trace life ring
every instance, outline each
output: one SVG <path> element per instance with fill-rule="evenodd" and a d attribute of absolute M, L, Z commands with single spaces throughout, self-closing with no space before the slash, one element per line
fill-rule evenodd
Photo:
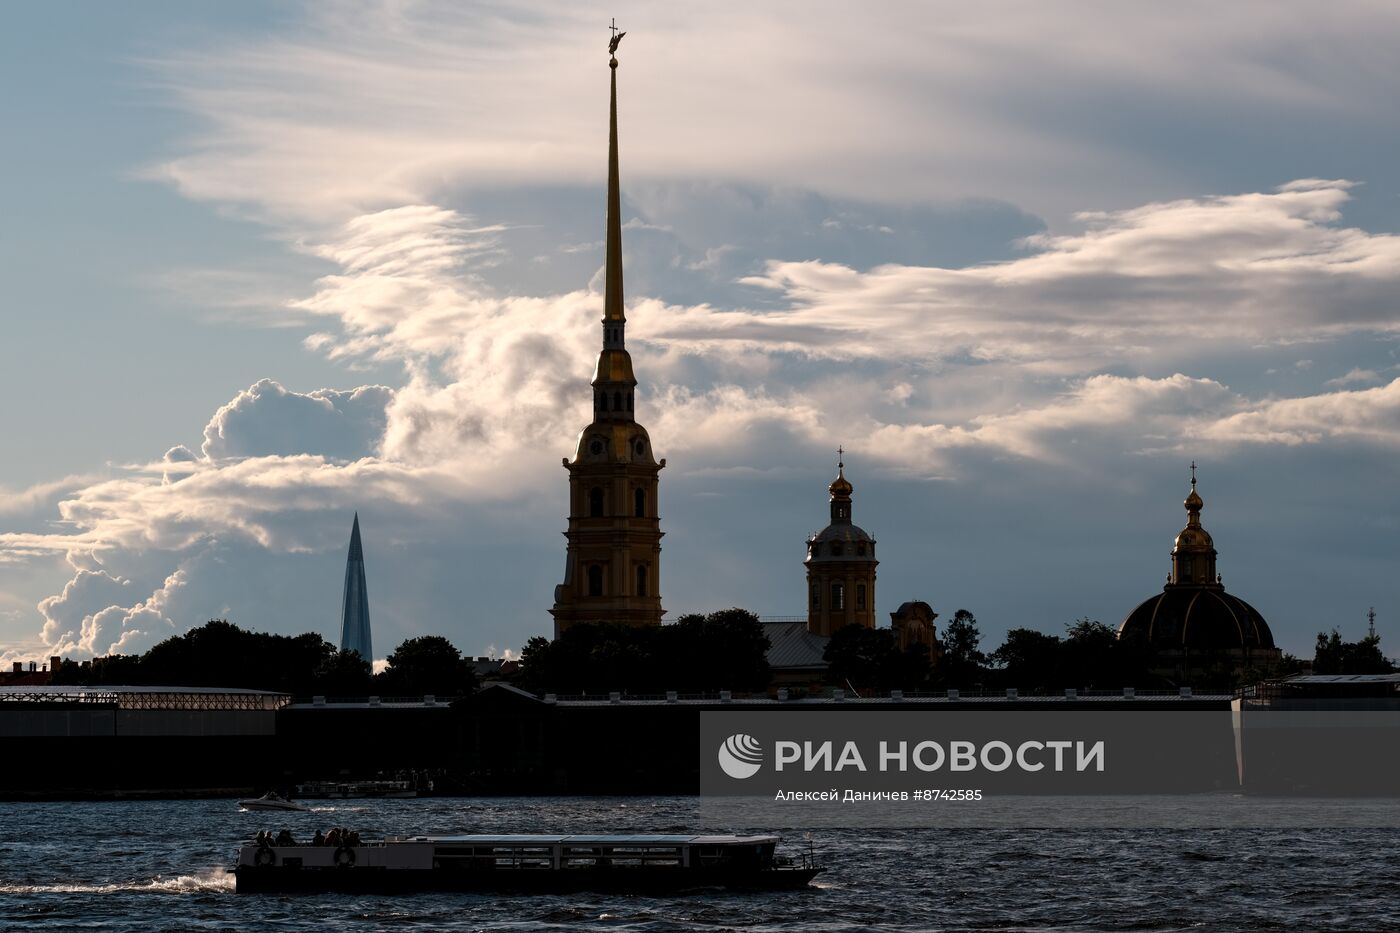
<path fill-rule="evenodd" d="M 341 846 L 336 851 L 334 858 L 335 864 L 339 867 L 350 867 L 354 865 L 356 861 L 356 854 L 353 848 L 346 846 Z"/>
<path fill-rule="evenodd" d="M 273 849 L 266 847 L 261 847 L 257 852 L 255 856 L 255 864 L 259 866 L 270 866 L 276 864 L 276 854 Z"/>

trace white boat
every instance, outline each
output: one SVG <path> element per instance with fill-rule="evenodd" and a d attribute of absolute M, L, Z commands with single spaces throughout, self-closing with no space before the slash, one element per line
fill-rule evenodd
<path fill-rule="evenodd" d="M 288 811 L 311 812 L 310 808 L 294 801 L 282 797 L 271 791 L 261 797 L 244 799 L 239 801 L 239 807 L 245 810 L 270 811 Z"/>

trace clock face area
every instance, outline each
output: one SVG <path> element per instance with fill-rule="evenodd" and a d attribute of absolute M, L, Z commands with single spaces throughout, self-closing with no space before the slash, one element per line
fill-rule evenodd
<path fill-rule="evenodd" d="M 600 458 L 605 455 L 607 448 L 606 440 L 601 437 L 595 436 L 588 442 L 588 451 L 591 457 Z"/>

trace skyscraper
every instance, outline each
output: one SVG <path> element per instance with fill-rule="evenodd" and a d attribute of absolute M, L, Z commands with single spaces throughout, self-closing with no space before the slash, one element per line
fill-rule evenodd
<path fill-rule="evenodd" d="M 358 517 L 356 512 L 354 519 L 347 560 L 342 605 L 342 624 L 340 646 L 341 650 L 355 650 L 365 662 L 372 663 L 373 659 L 365 569 Z"/>
<path fill-rule="evenodd" d="M 554 616 L 556 636 L 572 624 L 583 622 L 611 622 L 635 625 L 660 625 L 662 613 L 659 585 L 660 530 L 658 512 L 658 475 L 666 460 L 655 461 L 647 431 L 634 419 L 634 393 L 637 382 L 625 344 L 617 125 L 617 58 L 612 58 L 606 240 L 606 277 L 602 345 L 593 380 L 593 420 L 579 435 L 574 458 L 563 461 L 569 473 L 570 497 L 565 580 L 555 588 Z"/>

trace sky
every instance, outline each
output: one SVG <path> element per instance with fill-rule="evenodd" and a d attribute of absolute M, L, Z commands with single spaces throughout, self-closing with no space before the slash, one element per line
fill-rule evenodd
<path fill-rule="evenodd" d="M 1384 651 L 1400 654 L 1395 453 L 1400 446 L 1400 69 L 1400 9 L 1391 4 L 872 3 L 652 4 L 356 2 L 195 4 L 11 3 L 0 31 L 0 185 L 0 661 L 133 653 L 214 617 L 266 632 L 337 634 L 351 517 L 360 513 L 376 651 L 422 634 L 444 634 L 467 654 L 502 656 L 552 628 L 548 610 L 563 573 L 567 475 L 558 465 L 588 420 L 602 304 L 609 21 L 626 30 L 618 74 L 626 297 L 640 420 L 668 465 L 661 476 L 661 595 L 669 617 L 738 605 L 774 617 L 805 612 L 804 538 L 825 525 L 838 445 L 855 488 L 853 518 L 879 541 L 878 614 L 912 598 L 976 614 L 988 649 L 1014 626 L 1056 633 L 1083 616 L 1115 625 L 1163 584 L 1194 460 L 1225 587 L 1260 609 L 1284 650 L 1308 657 L 1319 630 L 1360 638 L 1373 605 Z"/>

